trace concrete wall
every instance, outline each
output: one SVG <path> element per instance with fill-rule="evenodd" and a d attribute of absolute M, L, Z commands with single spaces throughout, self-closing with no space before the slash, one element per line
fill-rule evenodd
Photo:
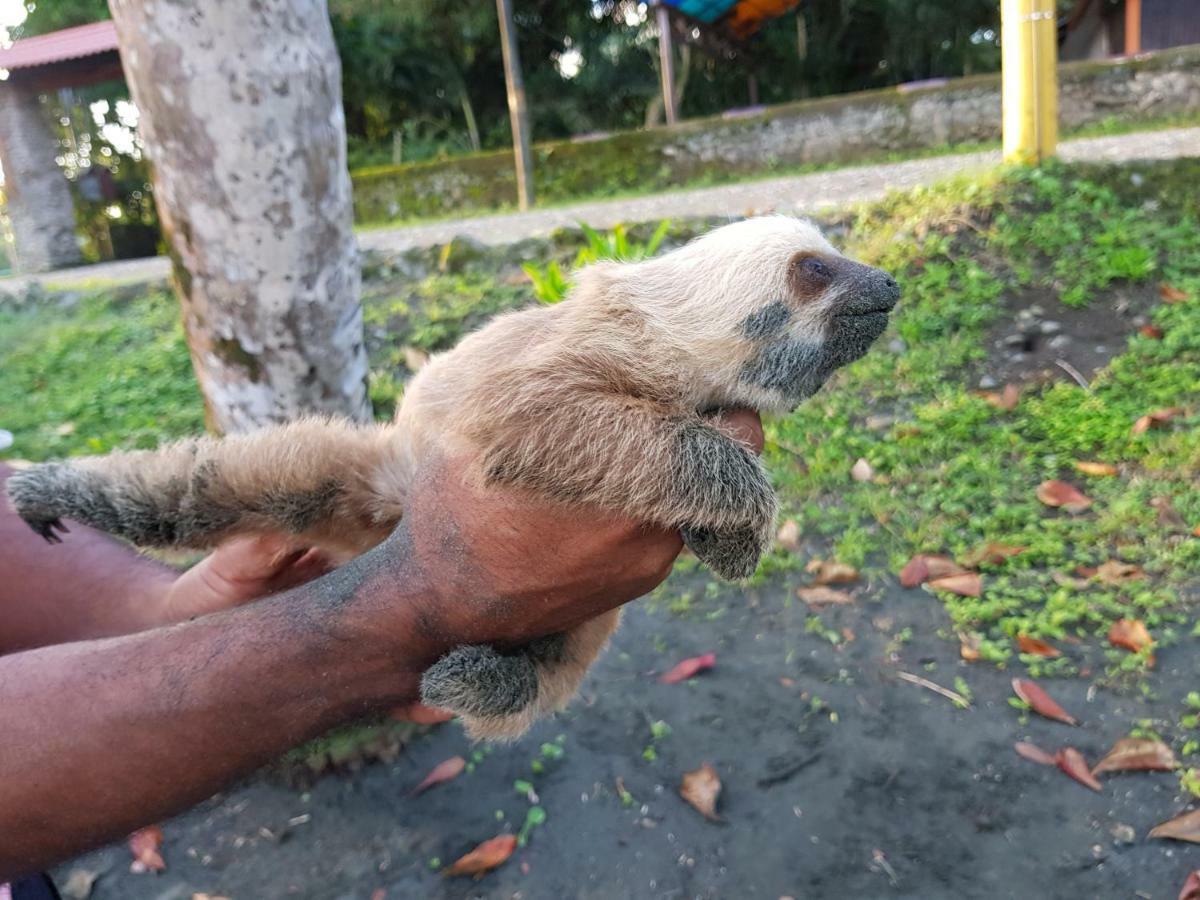
<path fill-rule="evenodd" d="M 878 154 L 1000 139 L 1000 81 L 998 73 L 926 85 L 859 93 L 768 108 L 741 117 L 692 120 L 669 129 L 620 133 L 592 141 L 546 143 L 535 146 L 536 185 L 539 203 L 625 190 L 653 190 L 704 180 L 773 172 L 812 163 L 849 162 Z M 1063 127 L 1070 129 L 1118 116 L 1123 121 L 1149 120 L 1200 112 L 1200 45 L 1159 52 L 1132 60 L 1087 61 L 1060 67 L 1060 110 Z M 511 153 L 477 154 L 452 160 L 361 170 L 353 174 L 356 220 L 365 223 L 493 209 L 514 204 L 516 193 Z"/>

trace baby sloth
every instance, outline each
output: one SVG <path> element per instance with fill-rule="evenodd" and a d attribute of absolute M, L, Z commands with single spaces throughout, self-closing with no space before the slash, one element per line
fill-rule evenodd
<path fill-rule="evenodd" d="M 748 578 L 773 535 L 776 499 L 761 461 L 715 422 L 715 411 L 732 406 L 786 412 L 817 391 L 836 369 L 862 356 L 883 331 L 901 292 L 890 274 L 844 258 L 809 222 L 772 215 L 723 226 L 666 255 L 638 263 L 603 262 L 583 269 L 565 302 L 506 314 L 429 362 L 410 383 L 393 424 L 357 427 L 338 421 L 310 419 L 245 435 L 187 440 L 158 449 L 34 466 L 9 478 L 7 491 L 18 514 L 48 540 L 57 541 L 61 518 L 75 519 L 145 546 L 205 549 L 242 534 L 275 531 L 347 558 L 383 541 L 403 517 L 408 487 L 427 454 L 460 452 L 473 461 L 470 475 L 483 485 L 527 490 L 544 500 L 595 509 L 680 530 L 688 547 L 721 577 Z M 422 682 L 422 701 L 460 714 L 473 737 L 510 738 L 521 735 L 537 717 L 564 706 L 619 622 L 616 610 L 575 629 L 509 652 L 482 645 L 456 648 L 427 671 Z"/>

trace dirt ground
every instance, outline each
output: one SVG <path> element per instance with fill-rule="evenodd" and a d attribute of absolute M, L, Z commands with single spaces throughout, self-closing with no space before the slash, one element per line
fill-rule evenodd
<path fill-rule="evenodd" d="M 572 710 L 512 746 L 495 748 L 473 772 L 412 799 L 406 794 L 436 763 L 472 750 L 457 724 L 444 725 L 417 739 L 393 765 L 372 765 L 356 775 L 323 777 L 308 794 L 257 780 L 165 825 L 166 873 L 131 875 L 127 848 L 116 846 L 85 857 L 57 872 L 61 885 L 74 867 L 103 872 L 91 894 L 98 900 L 173 900 L 201 892 L 245 900 L 281 898 L 396 898 L 847 898 L 1174 898 L 1188 871 L 1200 866 L 1200 847 L 1145 839 L 1148 828 L 1182 809 L 1174 774 L 1144 773 L 1108 777 L 1099 795 L 1012 752 L 1013 741 L 1030 740 L 1050 750 L 1069 742 L 1094 761 L 1138 719 L 1178 706 L 1200 673 L 1200 660 L 1191 644 L 1167 649 L 1160 655 L 1156 702 L 1090 691 L 1084 679 L 1051 683 L 1056 698 L 1083 722 L 1079 729 L 1022 715 L 1009 705 L 1011 672 L 959 661 L 957 643 L 936 636 L 948 627 L 941 605 L 923 589 L 903 590 L 890 580 L 862 588 L 854 605 L 821 612 L 826 627 L 852 630 L 856 638 L 840 649 L 805 628 L 810 611 L 781 583 L 680 615 L 637 607 Z M 478 881 L 439 876 L 429 861 L 449 863 L 488 837 L 519 829 L 530 802 L 512 787 L 515 779 L 530 779 L 548 818 L 503 867 Z M 723 781 L 719 824 L 706 821 L 676 795 L 681 773 L 711 762 Z M 686 684 L 662 685 L 654 677 L 682 658 L 713 651 L 717 667 Z M 917 674 L 949 688 L 961 675 L 974 697 L 965 711 L 933 692 L 897 678 L 899 671 Z M 560 733 L 565 755 L 531 776 L 530 761 Z M 655 742 L 656 761 L 644 759 L 654 721 L 667 722 L 672 733 Z M 619 776 L 635 802 L 623 805 L 615 786 Z"/>

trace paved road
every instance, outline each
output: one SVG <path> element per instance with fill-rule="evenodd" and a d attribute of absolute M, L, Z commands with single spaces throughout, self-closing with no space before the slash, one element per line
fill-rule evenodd
<path fill-rule="evenodd" d="M 1001 160 L 998 150 L 942 156 L 904 162 L 851 167 L 825 172 L 611 200 L 595 201 L 527 212 L 487 215 L 440 222 L 361 232 L 359 239 L 362 248 L 387 252 L 439 244 L 461 234 L 488 244 L 502 244 L 584 222 L 596 227 L 610 227 L 621 222 L 720 215 L 737 216 L 762 212 L 812 213 L 828 207 L 876 199 L 890 191 L 934 183 L 954 173 L 993 166 Z M 1200 155 L 1200 128 L 1194 127 L 1064 141 L 1060 146 L 1060 155 L 1064 160 L 1121 162 L 1139 159 L 1163 159 Z M 22 290 L 34 281 L 61 286 L 86 287 L 89 281 L 132 282 L 157 279 L 166 276 L 169 263 L 163 258 L 98 264 L 36 276 L 0 278 L 0 290 Z"/>

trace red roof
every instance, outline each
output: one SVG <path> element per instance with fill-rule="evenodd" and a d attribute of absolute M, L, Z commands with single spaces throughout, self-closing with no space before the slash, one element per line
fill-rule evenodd
<path fill-rule="evenodd" d="M 118 45 L 115 27 L 111 19 L 99 22 L 67 29 L 15 41 L 8 49 L 0 49 L 0 69 L 20 69 L 46 65 L 117 50 Z"/>

